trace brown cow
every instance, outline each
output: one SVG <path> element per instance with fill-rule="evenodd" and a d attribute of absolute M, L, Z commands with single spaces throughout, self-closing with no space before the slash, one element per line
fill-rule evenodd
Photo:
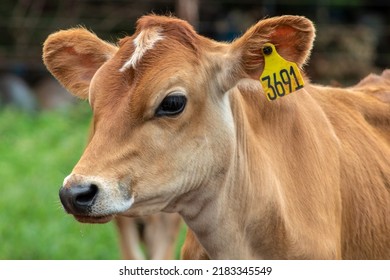
<path fill-rule="evenodd" d="M 310 53 L 314 38 L 314 27 L 307 18 L 296 16 L 285 16 L 266 19 L 259 22 L 231 44 L 216 42 L 198 35 L 188 23 L 174 17 L 144 16 L 138 22 L 135 34 L 120 40 L 118 46 L 109 44 L 84 29 L 71 29 L 50 35 L 44 45 L 44 62 L 53 75 L 69 90 L 81 98 L 88 99 L 94 113 L 95 132 L 83 155 L 59 192 L 65 210 L 81 222 L 109 222 L 115 215 L 140 216 L 160 212 L 178 212 L 192 231 L 183 252 L 183 257 L 207 257 L 221 259 L 390 259 L 390 113 L 388 72 L 377 78 L 380 82 L 374 88 L 369 81 L 352 88 L 342 89 L 313 85 L 306 79 L 305 88 L 269 103 L 258 80 L 264 68 L 265 43 L 272 43 L 281 56 L 302 68 Z M 187 250 L 192 248 L 197 250 L 193 256 Z"/>
<path fill-rule="evenodd" d="M 166 259 L 172 259 L 176 257 L 176 246 L 182 222 L 182 220 L 177 213 L 164 213 L 160 212 L 155 214 L 144 217 L 131 218 L 122 216 L 115 217 L 115 223 L 118 234 L 121 255 L 123 259 L 136 260 L 149 259 L 153 260 Z M 94 132 L 93 122 L 90 127 L 89 137 L 88 141 L 90 141 Z"/>

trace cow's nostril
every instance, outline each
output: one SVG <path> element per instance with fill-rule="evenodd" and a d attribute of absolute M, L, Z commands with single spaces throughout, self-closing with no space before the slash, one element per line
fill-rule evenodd
<path fill-rule="evenodd" d="M 85 207 L 86 206 L 91 206 L 94 202 L 96 196 L 98 192 L 98 187 L 94 184 L 92 184 L 84 188 L 83 191 L 78 193 L 77 194 L 75 197 L 75 202 L 77 206 Z"/>
<path fill-rule="evenodd" d="M 79 184 L 81 185 L 76 185 L 69 187 L 61 187 L 59 194 L 61 202 L 68 213 L 77 214 L 83 214 L 88 213 L 95 202 L 99 190 L 98 185 L 94 184 Z"/>

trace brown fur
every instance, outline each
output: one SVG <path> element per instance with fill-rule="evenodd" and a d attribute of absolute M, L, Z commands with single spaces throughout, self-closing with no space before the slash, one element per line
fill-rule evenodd
<path fill-rule="evenodd" d="M 180 213 L 191 230 L 182 252 L 183 258 L 243 259 L 390 259 L 390 168 L 389 117 L 390 113 L 388 71 L 375 78 L 375 84 L 368 79 L 354 87 L 345 89 L 313 85 L 307 80 L 304 89 L 272 102 L 266 100 L 258 79 L 263 69 L 261 50 L 263 43 L 272 42 L 281 55 L 302 67 L 309 57 L 314 37 L 314 25 L 304 17 L 284 16 L 262 20 L 231 44 L 219 43 L 197 35 L 187 23 L 174 18 L 150 16 L 140 20 L 135 35 L 121 42 L 119 49 L 114 49 L 91 34 L 88 40 L 77 40 L 77 33 L 84 34 L 85 30 L 74 30 L 76 35 L 62 31 L 49 37 L 44 46 L 44 61 L 49 70 L 76 95 L 85 98 L 86 87 L 89 91 L 96 130 L 87 148 L 63 188 L 71 188 L 77 184 L 95 182 L 103 193 L 96 198 L 96 209 L 81 218 L 78 212 L 73 213 L 78 220 L 85 222 L 108 221 L 112 212 L 132 197 L 134 201 L 130 208 L 113 213 L 131 216 L 139 216 L 163 211 Z M 137 66 L 123 73 L 118 71 L 134 52 L 134 36 L 149 26 L 160 26 L 164 37 L 145 53 Z M 173 91 L 186 95 L 188 103 L 183 113 L 173 118 L 155 116 L 154 112 L 163 98 Z M 90 79 L 93 66 L 96 70 L 90 83 L 81 83 L 68 69 Z M 96 53 L 85 56 L 94 41 L 98 49 Z M 101 64 L 95 57 L 111 57 Z M 95 179 L 96 173 L 103 178 Z"/>
<path fill-rule="evenodd" d="M 178 214 L 162 213 L 161 212 L 145 217 L 132 218 L 121 216 L 116 216 L 114 221 L 117 229 L 119 241 L 119 247 L 122 259 L 133 260 L 141 260 L 145 259 L 158 260 L 164 259 L 167 260 L 176 258 L 176 245 L 182 222 L 182 220 Z M 91 122 L 88 141 L 90 141 L 94 133 L 94 126 Z"/>

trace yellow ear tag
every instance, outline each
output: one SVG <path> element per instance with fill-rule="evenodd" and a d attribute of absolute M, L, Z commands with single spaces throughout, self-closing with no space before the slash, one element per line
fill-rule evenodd
<path fill-rule="evenodd" d="M 267 99 L 271 101 L 284 96 L 300 89 L 304 87 L 304 82 L 298 67 L 295 63 L 286 60 L 278 54 L 273 44 L 265 43 L 262 50 L 264 56 L 265 62 L 264 70 L 260 78 L 260 81 L 262 85 L 267 98 Z"/>

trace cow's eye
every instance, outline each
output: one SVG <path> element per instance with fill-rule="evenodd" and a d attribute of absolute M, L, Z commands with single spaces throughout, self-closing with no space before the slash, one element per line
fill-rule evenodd
<path fill-rule="evenodd" d="M 167 95 L 162 101 L 156 111 L 155 115 L 159 117 L 162 116 L 175 116 L 181 113 L 184 109 L 186 105 L 187 100 L 186 96 L 182 95 Z"/>

